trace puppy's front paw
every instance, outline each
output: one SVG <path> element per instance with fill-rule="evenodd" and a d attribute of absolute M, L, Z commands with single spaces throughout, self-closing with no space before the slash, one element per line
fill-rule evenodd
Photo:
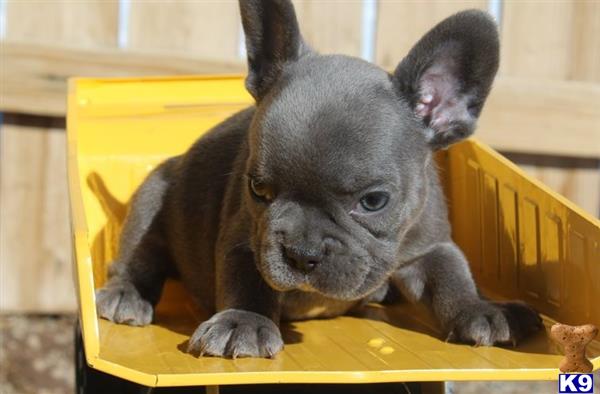
<path fill-rule="evenodd" d="M 208 355 L 233 358 L 242 357 L 265 357 L 270 358 L 283 349 L 283 342 L 279 329 L 272 320 L 262 315 L 244 310 L 228 309 L 212 316 L 209 320 L 202 323 L 196 330 L 189 341 L 188 352 L 198 352 L 202 355 Z"/>
<path fill-rule="evenodd" d="M 447 340 L 453 342 L 471 343 L 477 346 L 481 345 L 490 346 L 497 344 L 510 344 L 514 346 L 523 339 L 533 333 L 543 328 L 542 321 L 538 313 L 525 303 L 517 302 L 495 303 L 483 301 L 473 304 L 466 305 L 452 321 L 449 326 L 449 332 Z"/>
<path fill-rule="evenodd" d="M 150 324 L 153 318 L 153 307 L 151 303 L 143 299 L 135 287 L 129 282 L 121 282 L 108 283 L 107 286 L 96 291 L 96 307 L 99 316 L 114 322 L 124 324 L 135 326 L 144 326 Z"/>

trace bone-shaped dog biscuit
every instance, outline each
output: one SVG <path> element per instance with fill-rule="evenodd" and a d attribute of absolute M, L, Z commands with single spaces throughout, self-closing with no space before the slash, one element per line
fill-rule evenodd
<path fill-rule="evenodd" d="M 586 358 L 586 346 L 595 338 L 598 333 L 598 328 L 591 324 L 579 326 L 572 326 L 556 323 L 551 328 L 551 336 L 555 341 L 563 346 L 565 355 L 558 368 L 563 372 L 575 372 L 588 373 L 592 371 L 593 367 L 592 363 Z"/>

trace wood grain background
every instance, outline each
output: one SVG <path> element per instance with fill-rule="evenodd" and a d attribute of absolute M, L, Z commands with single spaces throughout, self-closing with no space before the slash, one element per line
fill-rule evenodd
<path fill-rule="evenodd" d="M 6 113 L 0 133 L 0 312 L 58 312 L 75 310 L 76 302 L 72 288 L 65 166 L 64 126 L 66 82 L 70 76 L 111 76 L 245 72 L 243 42 L 237 6 L 235 1 L 185 0 L 5 0 L 4 24 L 0 29 L 0 111 Z M 320 52 L 359 56 L 372 52 L 372 60 L 386 69 L 392 70 L 418 38 L 441 19 L 465 8 L 489 9 L 500 3 L 498 18 L 502 41 L 502 60 L 498 80 L 480 122 L 479 137 L 503 152 L 529 172 L 595 215 L 600 214 L 600 0 L 546 1 L 507 0 L 496 2 L 484 0 L 428 1 L 406 0 L 294 0 L 302 31 L 307 42 Z M 365 21 L 365 15 L 370 9 L 376 18 Z M 56 118 L 36 118 L 29 115 L 49 115 Z"/>

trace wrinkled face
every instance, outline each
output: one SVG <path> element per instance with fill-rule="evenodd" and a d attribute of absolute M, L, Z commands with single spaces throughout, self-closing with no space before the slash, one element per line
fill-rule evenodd
<path fill-rule="evenodd" d="M 300 60 L 287 70 L 280 83 L 259 105 L 250 132 L 250 155 L 247 163 L 245 203 L 252 218 L 252 244 L 258 268 L 265 280 L 274 288 L 281 291 L 295 289 L 318 292 L 329 297 L 347 300 L 362 298 L 382 285 L 396 266 L 398 248 L 403 235 L 416 219 L 425 199 L 425 167 L 432 154 L 423 136 L 422 125 L 394 91 L 388 74 L 374 66 L 356 59 L 339 56 L 315 56 Z"/>

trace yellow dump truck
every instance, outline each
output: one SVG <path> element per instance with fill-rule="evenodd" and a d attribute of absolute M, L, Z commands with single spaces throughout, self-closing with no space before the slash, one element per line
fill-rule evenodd
<path fill-rule="evenodd" d="M 207 392 L 219 392 L 219 386 L 270 384 L 365 384 L 399 382 L 437 382 L 463 380 L 556 380 L 562 351 L 548 338 L 548 328 L 556 321 L 569 324 L 600 323 L 600 221 L 522 172 L 519 168 L 487 146 L 471 139 L 439 154 L 438 159 L 448 201 L 454 238 L 467 256 L 481 292 L 493 299 L 523 299 L 542 313 L 547 330 L 513 348 L 471 346 L 446 343 L 427 312 L 414 305 L 401 304 L 392 306 L 367 305 L 360 316 L 345 316 L 332 319 L 295 322 L 282 326 L 286 348 L 273 359 L 227 359 L 193 356 L 185 352 L 185 341 L 207 314 L 192 303 L 178 282 L 168 282 L 157 309 L 154 324 L 143 328 L 119 325 L 97 318 L 94 291 L 105 282 L 107 268 L 113 257 L 128 201 L 147 173 L 165 158 L 184 152 L 199 136 L 226 117 L 253 103 L 243 86 L 243 79 L 237 75 L 133 79 L 75 79 L 70 82 L 68 102 L 68 168 L 74 264 L 79 304 L 80 332 L 77 343 L 79 392 L 98 392 L 102 381 L 149 393 L 152 387 L 206 386 Z M 587 352 L 596 370 L 600 368 L 600 341 L 591 342 Z M 439 383 L 419 383 L 415 392 L 439 391 L 444 387 Z"/>

